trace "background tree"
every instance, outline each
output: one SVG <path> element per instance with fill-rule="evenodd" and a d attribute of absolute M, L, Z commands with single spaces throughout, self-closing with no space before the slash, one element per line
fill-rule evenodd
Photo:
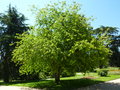
<path fill-rule="evenodd" d="M 113 66 L 120 67 L 120 35 L 115 35 L 112 39 L 112 41 L 110 45 L 110 49 L 112 50 L 112 54 L 110 58 L 110 66 Z"/>
<path fill-rule="evenodd" d="M 103 41 L 101 40 L 97 40 L 92 34 L 91 25 L 90 27 L 89 19 L 85 17 L 85 15 L 79 13 L 80 8 L 78 3 L 74 3 L 71 5 L 67 5 L 66 2 L 60 2 L 59 5 L 57 3 L 49 5 L 46 7 L 38 10 L 38 12 L 36 16 L 36 24 L 32 30 L 31 28 L 31 32 L 30 34 L 26 34 L 26 33 L 19 37 L 17 38 L 21 38 L 21 40 L 17 45 L 16 49 L 13 52 L 13 59 L 17 64 L 21 64 L 22 65 L 20 68 L 20 72 L 24 74 L 24 73 L 41 72 L 39 71 L 44 72 L 48 70 L 53 74 L 55 75 L 55 82 L 58 84 L 60 81 L 60 77 L 61 73 L 65 70 L 69 71 L 69 72 L 74 70 L 74 72 L 77 67 L 80 67 L 81 71 L 86 72 L 97 67 L 98 67 L 100 59 L 103 65 L 107 63 L 107 58 L 109 54 L 109 49 L 105 47 Z M 100 54 L 97 53 L 99 52 Z"/>
<path fill-rule="evenodd" d="M 96 29 L 95 30 L 95 34 L 100 37 L 103 36 L 107 36 L 108 38 L 107 37 L 108 41 L 110 41 L 107 47 L 109 47 L 111 49 L 112 53 L 111 58 L 110 56 L 110 61 L 109 62 L 110 66 L 120 66 L 120 49 L 119 51 L 120 43 L 120 36 L 118 34 L 118 28 L 114 27 L 106 26 L 102 26 Z"/>
<path fill-rule="evenodd" d="M 15 37 L 17 33 L 21 34 L 28 29 L 28 28 L 24 22 L 26 20 L 23 14 L 16 12 L 18 11 L 14 8 L 16 7 L 11 7 L 11 5 L 9 5 L 8 11 L 5 13 L 0 13 L 0 55 L 3 67 L 3 72 L 2 70 L 4 82 L 9 82 L 10 74 L 11 76 L 11 77 L 16 74 L 18 74 L 14 71 L 19 71 L 15 68 L 17 68 L 13 62 L 11 62 L 11 58 L 12 58 L 11 54 L 15 47 L 15 44 L 11 46 L 10 44 L 12 44 L 17 41 L 19 41 L 19 40 L 15 38 Z"/>

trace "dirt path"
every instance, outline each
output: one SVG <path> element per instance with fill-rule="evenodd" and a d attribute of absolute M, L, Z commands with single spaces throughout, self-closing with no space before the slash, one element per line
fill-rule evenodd
<path fill-rule="evenodd" d="M 104 83 L 101 83 L 89 86 L 82 88 L 74 89 L 77 90 L 120 90 L 120 79 L 115 79 L 117 80 L 108 81 Z M 0 86 L 0 90 L 41 90 L 43 89 L 39 89 L 26 87 L 12 86 Z"/>

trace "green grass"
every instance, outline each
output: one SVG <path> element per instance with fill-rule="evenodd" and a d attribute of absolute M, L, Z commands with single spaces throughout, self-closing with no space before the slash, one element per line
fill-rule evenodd
<path fill-rule="evenodd" d="M 45 88 L 51 90 L 66 90 L 75 89 L 86 86 L 102 82 L 111 80 L 115 79 L 120 78 L 120 75 L 109 75 L 106 77 L 100 77 L 96 74 L 98 73 L 91 73 L 87 74 L 84 76 L 80 73 L 77 73 L 76 76 L 71 77 L 67 77 L 61 78 L 61 82 L 60 85 L 56 85 L 54 82 L 54 79 L 45 80 L 39 81 L 19 81 L 15 82 L 15 81 L 10 83 L 6 83 L 0 82 L 0 85 L 20 86 L 30 87 L 39 88 Z M 94 79 L 86 79 L 82 77 L 94 77 L 96 78 Z"/>

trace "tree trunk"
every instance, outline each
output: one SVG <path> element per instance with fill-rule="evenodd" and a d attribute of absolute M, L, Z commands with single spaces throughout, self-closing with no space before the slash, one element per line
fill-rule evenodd
<path fill-rule="evenodd" d="M 7 58 L 3 61 L 3 78 L 4 82 L 8 83 L 9 81 L 9 67 L 8 63 L 9 65 Z"/>
<path fill-rule="evenodd" d="M 55 76 L 55 83 L 58 84 L 60 83 L 60 74 L 56 73 Z"/>
<path fill-rule="evenodd" d="M 55 83 L 58 85 L 60 82 L 60 67 L 57 72 L 56 74 L 55 72 Z"/>

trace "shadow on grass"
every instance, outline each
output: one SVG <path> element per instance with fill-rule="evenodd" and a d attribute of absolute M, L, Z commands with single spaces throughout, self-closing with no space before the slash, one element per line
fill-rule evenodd
<path fill-rule="evenodd" d="M 9 86 L 10 85 L 24 84 L 28 83 L 32 83 L 39 82 L 39 80 L 35 80 L 25 81 L 21 80 L 18 80 L 14 81 L 7 83 L 1 81 L 0 84 L 1 85 Z"/>
<path fill-rule="evenodd" d="M 46 88 L 48 90 L 71 90 L 83 87 L 95 84 L 102 82 L 104 81 L 100 81 L 89 79 L 75 79 L 73 80 L 61 80 L 60 84 L 58 85 L 55 84 L 54 81 L 52 81 L 48 83 L 42 84 L 44 85 L 38 84 L 37 84 L 33 87 L 38 88 Z"/>
<path fill-rule="evenodd" d="M 77 89 L 78 88 L 87 86 L 95 84 L 102 82 L 103 81 L 99 81 L 92 79 L 75 79 L 73 80 L 61 80 L 60 85 L 56 85 L 53 80 L 49 80 L 37 81 L 19 81 L 15 82 L 7 83 L 0 82 L 0 85 L 14 85 L 14 86 L 18 84 L 22 84 L 19 86 L 23 86 L 21 85 L 35 88 L 45 88 L 47 90 L 70 90 Z"/>

